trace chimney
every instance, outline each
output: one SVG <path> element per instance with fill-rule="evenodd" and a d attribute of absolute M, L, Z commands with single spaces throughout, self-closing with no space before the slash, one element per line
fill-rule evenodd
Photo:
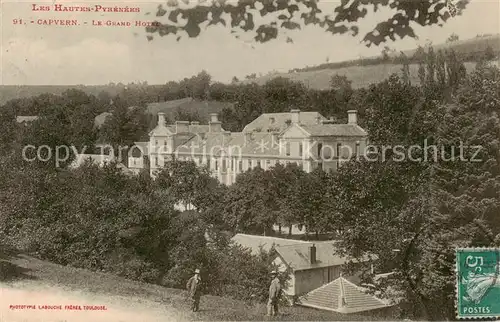
<path fill-rule="evenodd" d="M 291 112 L 291 120 L 292 124 L 296 124 L 299 123 L 300 117 L 300 110 L 298 109 L 293 109 L 289 112 Z"/>
<path fill-rule="evenodd" d="M 176 129 L 176 133 L 190 132 L 189 131 L 189 121 L 176 121 L 175 124 Z"/>
<path fill-rule="evenodd" d="M 347 111 L 348 115 L 348 124 L 357 124 L 357 110 L 349 110 Z"/>
<path fill-rule="evenodd" d="M 313 245 L 309 247 L 310 257 L 310 262 L 311 264 L 315 264 L 316 262 L 316 247 L 314 243 Z"/>
<path fill-rule="evenodd" d="M 216 122 L 220 121 L 218 119 L 218 113 L 211 113 L 210 116 L 210 122 Z"/>
<path fill-rule="evenodd" d="M 221 123 L 218 119 L 218 114 L 216 113 L 211 113 L 210 116 L 209 128 L 209 132 L 221 132 Z"/>
<path fill-rule="evenodd" d="M 158 113 L 158 124 L 159 126 L 163 126 L 167 125 L 165 123 L 165 114 L 163 113 Z"/>

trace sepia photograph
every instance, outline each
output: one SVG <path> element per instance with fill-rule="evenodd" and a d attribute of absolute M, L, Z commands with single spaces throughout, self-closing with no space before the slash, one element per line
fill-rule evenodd
<path fill-rule="evenodd" d="M 500 0 L 0 0 L 0 322 L 310 321 L 417 321 L 500 320 Z"/>

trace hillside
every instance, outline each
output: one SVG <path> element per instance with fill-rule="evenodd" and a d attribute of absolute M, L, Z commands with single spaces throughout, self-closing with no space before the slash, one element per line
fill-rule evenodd
<path fill-rule="evenodd" d="M 295 69 L 286 73 L 272 73 L 253 79 L 249 79 L 241 81 L 242 84 L 255 83 L 262 85 L 273 78 L 280 77 L 288 78 L 294 81 L 302 82 L 311 89 L 328 89 L 331 76 L 336 74 L 345 76 L 352 81 L 353 88 L 360 88 L 368 86 L 373 83 L 379 82 L 394 73 L 401 73 L 401 64 L 385 63 L 381 62 L 380 57 L 370 57 L 368 58 L 323 64 L 317 66 Z M 484 52 L 489 45 L 497 55 L 500 53 L 500 34 L 496 34 L 448 43 L 432 45 L 435 51 L 440 50 L 452 49 L 459 53 L 463 59 L 467 61 L 465 64 L 468 71 L 473 69 L 475 65 L 473 58 L 479 54 Z M 411 81 L 415 84 L 419 84 L 418 73 L 418 64 L 410 64 Z M 405 51 L 406 55 L 411 58 L 417 49 Z M 396 51 L 388 56 L 392 57 L 398 57 L 400 53 Z"/>
<path fill-rule="evenodd" d="M 453 49 L 458 53 L 467 56 L 471 56 L 472 54 L 483 53 L 489 45 L 495 53 L 500 53 L 500 34 L 495 35 L 491 35 L 469 39 L 456 41 L 451 43 L 437 44 L 433 45 L 434 51 L 440 50 Z M 412 57 L 416 51 L 415 49 L 409 51 L 405 51 L 405 53 L 408 57 Z"/>
<path fill-rule="evenodd" d="M 92 272 L 87 270 L 53 264 L 25 255 L 9 252 L 0 254 L 0 302 L 4 303 L 0 310 L 0 316 L 11 321 L 50 321 L 104 321 L 110 322 L 117 321 L 137 321 L 148 322 L 152 321 L 233 320 L 265 320 L 265 306 L 261 304 L 254 305 L 221 297 L 206 295 L 202 297 L 200 312 L 190 313 L 185 291 L 132 281 L 109 274 Z M 281 316 L 272 320 L 322 321 L 345 320 L 365 320 L 382 319 L 382 317 L 352 314 L 346 315 L 300 307 L 283 308 Z M 73 311 L 17 310 L 9 309 L 9 305 L 22 305 L 20 304 L 39 305 L 85 305 L 106 306 L 107 311 Z"/>
<path fill-rule="evenodd" d="M 358 66 L 345 67 L 336 69 L 325 69 L 313 71 L 286 73 L 279 73 L 263 76 L 256 79 L 243 81 L 242 83 L 255 83 L 262 85 L 273 78 L 282 77 L 303 83 L 307 86 L 312 89 L 322 90 L 330 88 L 330 81 L 331 77 L 337 74 L 346 76 L 352 83 L 352 88 L 361 88 L 369 86 L 370 84 L 379 82 L 387 78 L 394 73 L 401 74 L 401 65 L 395 64 L 378 64 L 380 65 Z M 410 64 L 410 79 L 414 85 L 419 84 L 418 73 L 418 64 Z M 468 62 L 464 64 L 469 72 L 474 69 L 475 63 Z"/>

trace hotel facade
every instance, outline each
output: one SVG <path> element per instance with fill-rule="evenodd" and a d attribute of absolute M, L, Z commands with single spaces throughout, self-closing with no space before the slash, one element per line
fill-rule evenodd
<path fill-rule="evenodd" d="M 200 166 L 208 166 L 214 176 L 222 183 L 229 185 L 235 182 L 237 175 L 257 166 L 267 170 L 278 163 L 285 164 L 295 163 L 306 172 L 310 172 L 319 167 L 326 171 L 335 170 L 352 156 L 364 153 L 367 143 L 367 132 L 357 124 L 357 111 L 353 110 L 348 111 L 348 124 L 337 124 L 316 112 L 302 112 L 298 110 L 292 110 L 288 113 L 265 113 L 247 125 L 242 132 L 230 132 L 224 130 L 217 114 L 211 114 L 208 125 L 201 125 L 197 122 L 177 121 L 173 124 L 166 124 L 164 113 L 158 113 L 158 124 L 149 134 L 149 142 L 136 142 L 134 147 L 129 151 L 128 167 L 132 172 L 137 173 L 148 168 L 153 178 L 165 163 L 175 158 L 181 161 L 193 161 Z"/>

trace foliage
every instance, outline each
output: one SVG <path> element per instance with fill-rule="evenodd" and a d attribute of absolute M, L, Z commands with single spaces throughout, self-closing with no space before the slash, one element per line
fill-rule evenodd
<path fill-rule="evenodd" d="M 452 43 L 455 42 L 459 40 L 459 36 L 455 33 L 453 33 L 447 38 L 446 42 L 448 43 Z"/>
<path fill-rule="evenodd" d="M 272 3 L 263 0 L 247 1 L 239 1 L 235 3 L 227 3 L 219 0 L 193 6 L 184 6 L 176 0 L 168 2 L 166 7 L 159 5 L 156 15 L 160 17 L 164 16 L 168 17 L 168 23 L 157 22 L 145 30 L 151 34 L 158 33 L 158 36 L 175 35 L 179 41 L 184 31 L 190 37 L 197 37 L 202 31 L 200 25 L 206 23 L 210 26 L 221 25 L 228 28 L 233 32 L 239 29 L 245 32 L 251 31 L 255 32 L 254 40 L 258 42 L 266 42 L 276 38 L 280 30 L 289 30 L 300 29 L 302 25 L 315 25 L 333 34 L 342 34 L 349 33 L 356 37 L 359 30 L 357 24 L 367 16 L 369 9 L 375 11 L 385 7 L 393 8 L 395 13 L 385 21 L 378 22 L 374 29 L 364 36 L 363 41 L 369 46 L 373 44 L 378 45 L 389 38 L 395 41 L 396 37 L 403 38 L 407 36 L 416 37 L 411 24 L 416 23 L 422 26 L 443 25 L 450 17 L 460 13 L 467 6 L 468 0 L 460 0 L 456 2 L 451 13 L 446 8 L 448 2 L 444 0 L 434 1 L 405 2 L 393 1 L 377 1 L 371 0 L 362 2 L 358 1 L 352 3 L 348 1 L 343 1 L 334 9 L 335 15 L 322 15 L 322 11 L 318 6 L 317 1 L 309 0 L 301 0 L 294 2 L 288 0 Z M 273 16 L 268 23 L 256 24 L 258 14 L 262 17 L 267 16 Z M 148 35 L 149 40 L 153 39 L 153 35 Z"/>
<path fill-rule="evenodd" d="M 181 203 L 187 208 L 192 207 L 200 211 L 206 211 L 212 206 L 217 203 L 219 193 L 222 188 L 218 180 L 211 176 L 210 171 L 207 167 L 200 167 L 191 161 L 178 161 L 175 157 L 172 161 L 167 161 L 165 165 L 158 174 L 155 184 L 158 188 L 165 191 L 165 195 L 177 202 Z"/>
<path fill-rule="evenodd" d="M 164 189 L 148 177 L 127 177 L 113 163 L 100 168 L 88 163 L 75 170 L 51 172 L 31 164 L 8 162 L 2 160 L 0 168 L 5 175 L 0 181 L 0 200 L 2 241 L 56 263 L 100 271 L 106 271 L 135 280 L 182 288 L 195 268 L 201 268 L 206 292 L 238 299 L 261 301 L 267 290 L 272 255 L 263 251 L 259 256 L 250 255 L 247 251 L 229 244 L 226 237 L 205 221 L 203 204 L 197 211 L 176 212 L 172 205 L 180 199 L 167 197 Z M 180 198 L 184 197 L 182 189 L 170 189 L 168 193 L 173 192 L 180 193 Z M 190 164 L 184 163 L 186 169 L 191 169 Z M 206 238 L 208 230 L 213 238 Z"/>
<path fill-rule="evenodd" d="M 407 141 L 409 128 L 408 127 L 409 122 L 414 112 L 415 106 L 419 99 L 420 94 L 418 88 L 404 84 L 398 76 L 392 75 L 388 80 L 371 86 L 367 94 L 366 101 L 368 105 L 366 111 L 367 117 L 365 126 L 370 137 L 371 142 L 381 145 L 399 144 Z"/>
<path fill-rule="evenodd" d="M 115 149 L 115 151 L 119 151 L 117 147 L 129 147 L 134 145 L 134 142 L 138 141 L 146 135 L 149 123 L 149 121 L 145 113 L 144 108 L 140 107 L 131 107 L 115 102 L 115 105 L 111 115 L 107 117 L 105 122 L 99 130 L 99 140 L 103 143 L 112 145 Z"/>
<path fill-rule="evenodd" d="M 427 107 L 441 114 L 440 120 L 432 127 L 424 128 L 420 135 L 427 133 L 440 151 L 440 156 L 433 162 L 387 162 L 350 163 L 340 169 L 334 201 L 345 225 L 343 232 L 343 252 L 355 257 L 367 252 L 379 255 L 379 270 L 393 270 L 394 274 L 387 279 L 383 291 L 391 289 L 393 294 L 398 294 L 403 316 L 436 320 L 451 319 L 455 317 L 454 300 L 454 247 L 496 246 L 500 229 L 497 218 L 500 208 L 500 171 L 498 141 L 500 134 L 498 88 L 500 76 L 498 68 L 480 64 L 477 70 L 460 82 L 452 105 Z M 472 158 L 476 151 L 473 146 L 481 147 L 475 161 Z M 459 156 L 458 145 L 467 146 Z"/>

